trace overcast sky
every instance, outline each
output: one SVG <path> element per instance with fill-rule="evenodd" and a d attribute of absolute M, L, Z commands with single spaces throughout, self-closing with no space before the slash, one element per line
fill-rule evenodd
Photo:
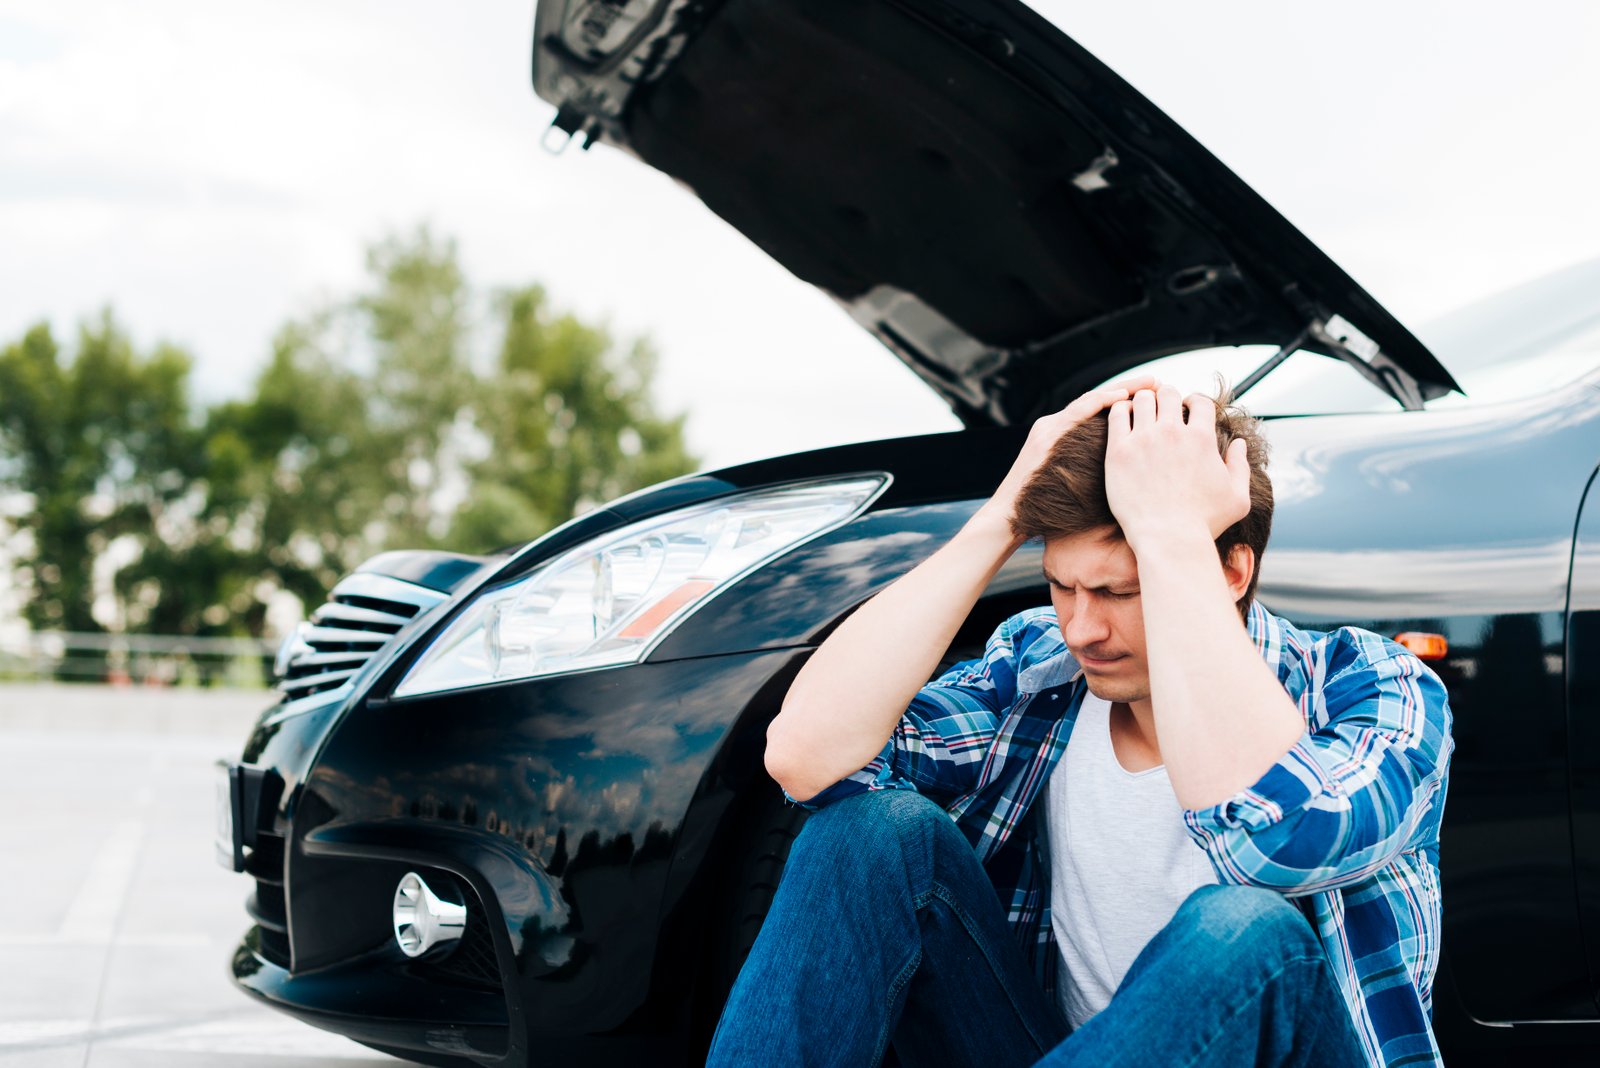
<path fill-rule="evenodd" d="M 824 296 L 799 283 L 667 179 L 607 148 L 552 157 L 538 146 L 552 113 L 528 83 L 532 3 L 499 0 L 227 3 L 172 0 L 0 0 L 0 339 L 46 317 L 65 335 L 82 315 L 109 302 L 145 344 L 164 337 L 193 350 L 203 400 L 241 393 L 264 359 L 273 328 L 317 299 L 358 285 L 367 241 L 424 220 L 458 240 L 470 278 L 488 287 L 542 281 L 557 301 L 626 334 L 649 332 L 662 352 L 660 395 L 668 409 L 689 409 L 691 445 L 712 465 L 832 443 L 955 427 L 943 405 Z M 1600 5 L 1590 0 L 1531 0 L 1517 5 L 1435 0 L 1057 2 L 1037 5 L 1212 149 L 1409 325 L 1545 271 L 1600 254 L 1600 213 L 1593 196 L 1600 153 L 1592 110 L 1600 99 Z"/>

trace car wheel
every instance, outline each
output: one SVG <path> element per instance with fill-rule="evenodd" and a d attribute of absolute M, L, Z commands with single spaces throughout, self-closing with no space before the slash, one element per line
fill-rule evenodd
<path fill-rule="evenodd" d="M 706 939 L 697 946 L 699 961 L 697 993 L 691 1015 L 689 1054 L 691 1062 L 704 1063 L 728 996 L 767 915 L 791 847 L 809 813 L 785 802 L 777 785 L 764 777 L 733 802 L 733 818 L 719 836 L 726 844 L 712 872 L 707 872 L 713 896 L 704 909 Z"/>
<path fill-rule="evenodd" d="M 807 810 L 786 803 L 780 795 L 775 802 L 766 802 L 754 825 L 754 835 L 734 881 L 734 908 L 731 914 L 731 935 L 723 955 L 723 972 L 729 989 L 748 955 L 769 911 L 793 843 L 809 814 Z"/>
<path fill-rule="evenodd" d="M 733 886 L 733 908 L 729 913 L 723 942 L 719 948 L 721 996 L 698 1054 L 703 1059 L 721 1009 L 769 911 L 792 845 L 810 814 L 807 810 L 785 803 L 780 794 L 775 802 L 762 801 L 750 825 L 754 828 L 752 843 L 738 867 Z M 900 1068 L 899 1058 L 891 1044 L 885 1051 L 878 1068 Z"/>

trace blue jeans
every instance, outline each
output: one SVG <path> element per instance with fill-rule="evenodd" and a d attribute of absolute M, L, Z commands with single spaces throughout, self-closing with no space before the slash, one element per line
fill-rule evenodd
<path fill-rule="evenodd" d="M 1036 982 L 973 849 L 944 810 L 911 790 L 882 790 L 853 795 L 815 812 L 796 839 L 771 910 L 725 1004 L 707 1063 L 720 1066 L 878 1065 L 890 1042 L 902 1066 L 1121 1066 L 1365 1066 L 1365 1058 L 1323 952 L 1306 918 L 1280 894 L 1256 888 L 1212 885 L 1195 891 L 1137 957 L 1108 1007 L 1073 1032 Z"/>

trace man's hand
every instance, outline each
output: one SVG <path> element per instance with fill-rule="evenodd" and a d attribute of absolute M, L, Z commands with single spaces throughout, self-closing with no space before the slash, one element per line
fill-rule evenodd
<path fill-rule="evenodd" d="M 1307 732 L 1306 720 L 1253 643 L 1236 607 L 1250 575 L 1235 562 L 1228 570 L 1219 565 L 1214 540 L 1250 511 L 1247 443 L 1232 441 L 1224 461 L 1217 448 L 1215 402 L 1197 394 L 1183 399 L 1174 388 L 1162 387 L 1111 406 L 1106 468 L 1107 500 L 1137 560 L 1151 703 L 1160 751 L 1176 798 L 1188 810 L 1220 804 L 1259 780 Z"/>
<path fill-rule="evenodd" d="M 1129 379 L 1085 393 L 1057 412 L 1041 417 L 1035 421 L 1021 451 L 1005 478 L 990 499 L 978 510 L 1001 522 L 1008 528 L 1015 513 L 1015 502 L 1025 484 L 1046 460 L 1052 447 L 1071 428 L 1119 402 L 1125 403 L 1139 391 L 1155 389 L 1158 381 L 1152 376 L 1146 375 Z"/>
<path fill-rule="evenodd" d="M 796 800 L 808 799 L 865 765 L 883 748 L 912 699 L 931 676 L 975 604 L 1020 543 L 1011 528 L 1015 498 L 1064 432 L 1156 382 L 1146 375 L 1087 393 L 1061 410 L 1036 421 L 1019 456 L 996 492 L 943 547 L 848 616 L 813 653 L 796 677 L 767 733 L 766 770 Z"/>
<path fill-rule="evenodd" d="M 1137 556 L 1140 541 L 1169 534 L 1196 535 L 1203 531 L 1211 541 L 1250 512 L 1249 471 L 1245 440 L 1231 442 L 1225 459 L 1219 455 L 1216 436 L 1216 404 L 1209 398 L 1195 393 L 1184 399 L 1171 385 L 1139 390 L 1130 399 L 1118 400 L 1111 405 L 1106 467 L 1107 502 Z"/>

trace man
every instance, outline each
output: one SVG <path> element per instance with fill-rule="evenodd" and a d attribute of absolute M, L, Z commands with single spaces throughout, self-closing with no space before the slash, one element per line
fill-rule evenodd
<path fill-rule="evenodd" d="M 1415 1064 L 1438 1060 L 1429 1020 L 1439 932 L 1438 834 L 1450 747 L 1447 695 L 1436 676 L 1402 648 L 1366 631 L 1299 631 L 1252 600 L 1273 509 L 1264 442 L 1245 413 L 1143 378 L 1089 394 L 1036 424 L 1003 484 L 947 545 L 850 616 L 809 659 L 768 731 L 767 767 L 789 798 L 816 810 L 795 843 L 769 916 L 731 993 L 711 1049 L 711 1064 L 875 1064 L 891 1043 L 902 1064 L 1066 1065 Z M 1052 605 L 1006 619 L 981 657 L 924 684 L 990 579 L 1028 536 L 1041 536 Z"/>

